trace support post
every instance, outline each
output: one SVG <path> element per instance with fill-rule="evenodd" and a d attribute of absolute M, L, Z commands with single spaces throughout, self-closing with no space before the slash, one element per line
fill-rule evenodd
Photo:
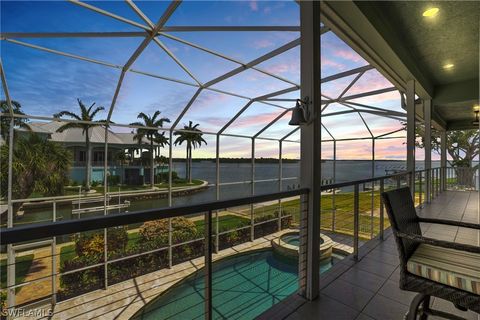
<path fill-rule="evenodd" d="M 309 300 L 315 299 L 319 293 L 319 246 L 321 199 L 320 189 L 321 185 L 321 105 L 320 46 L 320 2 L 312 1 L 299 1 L 300 9 L 301 51 L 301 99 L 309 98 L 310 103 L 308 107 L 313 121 L 301 126 L 301 167 L 300 174 L 302 187 L 309 187 L 310 193 L 307 199 L 303 198 L 301 210 L 300 225 L 299 276 L 299 282 L 300 294 Z"/>
<path fill-rule="evenodd" d="M 374 205 L 375 181 L 372 181 L 371 200 L 371 206 L 370 227 L 370 234 L 372 240 L 374 236 Z M 375 139 L 373 136 L 372 141 L 372 151 L 371 149 L 372 154 L 372 158 L 371 177 L 374 178 L 375 176 Z"/>
<path fill-rule="evenodd" d="M 332 232 L 335 232 L 336 224 L 336 190 L 334 187 L 332 190 Z M 333 182 L 335 185 L 336 181 L 336 140 L 334 140 L 333 143 Z"/>
<path fill-rule="evenodd" d="M 105 126 L 105 135 L 104 158 L 104 216 L 108 215 L 109 196 L 108 189 L 108 178 L 109 174 L 108 167 L 108 148 L 109 138 L 108 140 L 109 135 L 108 126 Z M 108 229 L 105 227 L 103 231 L 104 235 L 104 254 L 103 258 L 104 266 L 104 289 L 108 289 Z M 92 146 L 90 144 L 90 150 L 86 151 L 91 153 Z M 90 168 L 87 164 L 87 170 L 91 170 L 91 165 Z M 86 185 L 89 185 L 90 181 L 89 179 Z M 87 129 L 86 135 L 89 134 Z M 90 160 L 91 162 L 91 155 Z"/>
<path fill-rule="evenodd" d="M 13 228 L 13 215 L 14 217 L 12 198 L 12 193 L 13 173 L 12 168 L 13 156 L 14 134 L 14 119 L 15 118 L 11 117 L 10 122 L 9 135 L 9 139 L 8 170 L 8 186 L 7 195 L 8 207 L 7 228 Z M 7 308 L 12 310 L 15 306 L 16 302 L 15 294 L 16 296 L 15 283 L 15 255 L 13 245 L 10 243 L 7 247 L 7 288 L 8 286 L 7 295 Z"/>
<path fill-rule="evenodd" d="M 353 238 L 354 244 L 354 260 L 358 262 L 359 236 L 359 185 L 355 183 L 354 188 L 354 213 L 353 211 L 354 217 L 354 240 Z"/>
<path fill-rule="evenodd" d="M 431 120 L 431 103 L 432 103 L 431 99 L 425 100 L 423 105 L 424 109 L 424 124 L 425 128 L 424 135 L 424 140 L 425 160 L 424 166 L 426 175 L 425 178 L 425 193 L 426 191 L 425 198 L 427 203 L 430 203 L 431 199 L 430 177 L 431 167 L 431 125 L 432 127 Z"/>
<path fill-rule="evenodd" d="M 440 152 L 441 160 L 442 174 L 442 189 L 445 190 L 447 185 L 447 179 L 446 175 L 447 169 L 446 171 L 447 163 L 447 133 L 446 131 L 442 131 L 440 135 L 441 144 L 441 148 Z"/>
<path fill-rule="evenodd" d="M 282 144 L 282 140 L 280 140 L 279 143 L 279 156 L 278 177 L 278 182 L 279 186 L 278 187 L 278 191 L 281 192 L 283 188 L 282 182 L 283 170 L 282 153 L 282 149 L 283 145 Z M 281 231 L 282 227 L 282 201 L 280 198 L 278 201 L 279 208 L 278 213 L 278 231 Z"/>
<path fill-rule="evenodd" d="M 406 97 L 407 125 L 407 170 L 411 173 L 410 175 L 409 186 L 411 190 L 411 194 L 413 199 L 415 200 L 415 131 L 416 127 L 415 120 L 416 122 L 415 107 L 415 81 L 410 79 L 407 83 Z"/>
<path fill-rule="evenodd" d="M 217 134 L 216 137 L 216 200 L 220 200 L 220 162 L 219 158 L 220 148 L 220 135 Z M 220 211 L 216 210 L 215 219 L 215 253 L 219 253 L 219 212 Z"/>
<path fill-rule="evenodd" d="M 56 303 L 57 299 L 56 293 L 56 287 L 57 265 L 56 261 L 57 257 L 56 248 L 56 237 L 53 237 L 51 246 L 52 264 L 52 298 L 51 303 L 53 307 Z M 56 202 L 57 201 L 53 200 L 53 211 L 52 222 L 56 222 Z"/>
<path fill-rule="evenodd" d="M 383 240 L 384 240 L 384 204 L 381 196 L 380 199 L 380 239 Z M 384 179 L 381 179 L 380 182 L 380 193 L 381 195 L 384 191 Z"/>
<path fill-rule="evenodd" d="M 172 180 L 173 158 L 172 154 L 173 148 L 173 130 L 169 130 L 169 165 L 168 188 L 168 206 L 171 207 L 172 205 Z M 173 230 L 172 229 L 172 219 L 168 217 L 168 258 L 169 268 L 172 268 L 173 263 L 173 259 L 172 244 L 173 246 L 172 234 Z M 188 161 L 187 159 L 184 160 Z"/>
<path fill-rule="evenodd" d="M 212 211 L 207 211 L 204 216 L 205 220 L 205 236 L 204 234 L 205 240 L 205 320 L 212 320 L 212 247 L 211 243 L 212 221 Z"/>
<path fill-rule="evenodd" d="M 255 138 L 252 138 L 251 147 L 251 195 L 253 196 L 255 193 Z M 251 210 L 251 226 L 250 235 L 251 241 L 254 241 L 254 228 L 255 224 L 254 209 L 254 204 L 250 204 Z"/>

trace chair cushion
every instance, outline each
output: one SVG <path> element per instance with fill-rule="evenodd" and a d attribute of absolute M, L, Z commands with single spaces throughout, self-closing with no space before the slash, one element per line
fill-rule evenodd
<path fill-rule="evenodd" d="M 408 261 L 407 266 L 407 270 L 411 273 L 421 277 L 469 292 L 480 295 L 480 254 L 467 252 L 425 244 L 420 244 L 414 253 Z"/>

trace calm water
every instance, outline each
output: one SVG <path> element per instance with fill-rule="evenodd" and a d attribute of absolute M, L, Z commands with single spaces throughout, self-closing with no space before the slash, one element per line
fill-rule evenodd
<path fill-rule="evenodd" d="M 251 195 L 251 186 L 249 182 L 252 174 L 250 163 L 220 163 L 220 183 L 245 182 L 241 184 L 225 185 L 220 187 L 220 199 L 231 199 Z M 368 161 L 336 161 L 336 181 L 341 182 L 370 178 L 372 174 L 372 163 Z M 207 189 L 184 197 L 176 197 L 172 199 L 174 206 L 192 204 L 216 200 L 216 190 L 215 186 L 211 186 Z M 192 174 L 195 179 L 205 180 L 214 185 L 216 180 L 216 172 L 215 161 L 193 162 Z M 282 178 L 292 178 L 283 182 L 283 190 L 290 190 L 298 188 L 298 179 L 300 168 L 299 163 L 283 163 Z M 278 164 L 256 163 L 255 172 L 255 180 L 279 179 L 279 169 Z M 33 211 L 27 211 L 24 217 L 16 221 L 15 224 L 22 224 L 36 222 L 44 222 L 52 219 L 52 208 L 47 208 Z M 151 199 L 147 200 L 132 200 L 129 211 L 166 207 L 168 203 L 167 199 Z M 386 174 L 386 170 L 405 170 L 405 163 L 401 161 L 376 161 L 374 168 L 374 176 L 381 176 Z M 267 182 L 255 182 L 255 195 L 280 191 L 278 181 L 269 181 Z M 71 214 L 72 206 L 57 207 L 57 219 L 66 219 L 79 218 Z M 322 179 L 329 179 L 333 177 L 333 161 L 326 160 L 322 165 Z M 174 163 L 173 170 L 177 171 L 180 177 L 184 176 L 185 168 L 185 163 Z M 115 204 L 124 199 L 113 198 L 110 203 Z M 417 169 L 423 168 L 423 162 L 417 162 Z M 433 167 L 439 166 L 439 161 L 433 161 Z M 350 191 L 347 187 L 344 192 Z"/>
<path fill-rule="evenodd" d="M 245 254 L 237 255 L 213 264 L 212 283 L 212 291 L 213 319 L 253 319 L 264 311 L 295 292 L 298 287 L 298 263 L 293 261 L 289 262 L 277 259 L 271 249 Z M 150 303 L 137 315 L 132 319 L 204 319 L 204 302 L 205 278 L 202 269 Z M 320 274 L 331 268 L 332 262 L 321 265 Z M 335 257 L 333 263 L 339 260 Z"/>

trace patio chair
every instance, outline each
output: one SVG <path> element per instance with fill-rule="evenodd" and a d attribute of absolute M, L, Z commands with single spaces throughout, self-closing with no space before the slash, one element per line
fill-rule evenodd
<path fill-rule="evenodd" d="M 400 260 L 400 289 L 418 293 L 411 302 L 409 310 L 406 316 L 406 320 L 427 319 L 429 315 L 458 320 L 463 318 L 458 316 L 430 308 L 430 297 L 436 297 L 450 301 L 459 309 L 463 311 L 470 310 L 480 314 L 480 246 L 456 243 L 424 237 L 421 232 L 420 222 L 461 227 L 480 230 L 480 225 L 448 220 L 424 218 L 417 216 L 409 187 L 381 193 L 383 199 L 397 246 Z"/>

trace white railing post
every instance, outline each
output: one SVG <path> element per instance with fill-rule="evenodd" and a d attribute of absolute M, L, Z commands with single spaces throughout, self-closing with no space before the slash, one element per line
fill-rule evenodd
<path fill-rule="evenodd" d="M 56 303 L 57 299 L 56 294 L 57 294 L 56 285 L 56 269 L 57 271 L 56 262 L 56 237 L 53 237 L 51 246 L 52 264 L 52 305 L 53 307 Z M 53 214 L 52 221 L 55 222 L 56 220 L 56 202 L 57 201 L 53 200 Z"/>
<path fill-rule="evenodd" d="M 353 211 L 354 217 L 354 246 L 353 244 L 354 250 L 354 260 L 358 262 L 359 252 L 358 254 L 359 248 L 359 196 L 359 185 L 355 183 L 354 188 L 354 213 Z"/>

